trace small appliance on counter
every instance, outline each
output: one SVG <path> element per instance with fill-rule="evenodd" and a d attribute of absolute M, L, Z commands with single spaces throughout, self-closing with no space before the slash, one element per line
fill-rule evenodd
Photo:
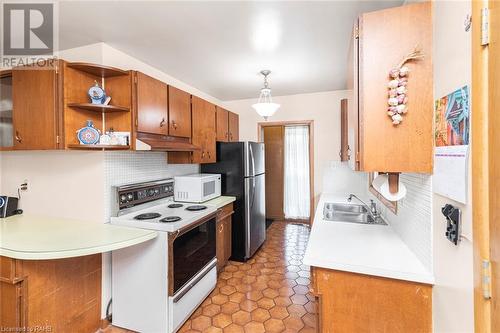
<path fill-rule="evenodd" d="M 215 198 L 221 196 L 221 174 L 214 174 L 202 173 L 200 174 L 192 174 L 174 177 L 175 187 L 174 200 L 177 201 L 182 202 L 201 203 Z"/>
<path fill-rule="evenodd" d="M 2 196 L 0 196 L 0 218 L 4 218 L 15 215 L 22 214 L 22 210 L 18 208 L 18 203 L 19 199 L 14 197 Z"/>

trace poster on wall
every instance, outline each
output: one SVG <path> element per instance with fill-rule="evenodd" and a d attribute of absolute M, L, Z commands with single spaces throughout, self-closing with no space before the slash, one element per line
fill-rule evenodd
<path fill-rule="evenodd" d="M 465 204 L 467 202 L 468 182 L 468 152 L 470 133 L 470 112 L 469 89 L 468 85 L 461 88 L 435 101 L 435 147 L 433 185 L 434 192 L 454 200 Z"/>

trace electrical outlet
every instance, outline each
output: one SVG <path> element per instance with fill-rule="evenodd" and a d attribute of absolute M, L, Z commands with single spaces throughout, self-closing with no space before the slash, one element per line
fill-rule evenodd
<path fill-rule="evenodd" d="M 28 180 L 24 180 L 24 181 L 20 186 L 20 190 L 24 192 L 28 191 Z"/>

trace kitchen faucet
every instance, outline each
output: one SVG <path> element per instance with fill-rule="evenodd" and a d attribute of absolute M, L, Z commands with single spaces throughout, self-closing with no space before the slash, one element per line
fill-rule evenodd
<path fill-rule="evenodd" d="M 366 207 L 370 212 L 373 217 L 376 218 L 380 216 L 379 212 L 378 212 L 376 203 L 372 200 L 370 200 L 370 206 L 367 205 L 367 204 L 354 194 L 350 194 L 348 198 L 347 197 L 348 202 L 352 202 L 352 198 L 356 198 L 358 201 L 362 203 L 362 205 Z"/>

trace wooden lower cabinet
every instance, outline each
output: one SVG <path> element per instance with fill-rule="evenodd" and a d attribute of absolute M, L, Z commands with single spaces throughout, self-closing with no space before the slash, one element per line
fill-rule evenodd
<path fill-rule="evenodd" d="M 231 256 L 232 250 L 232 224 L 233 204 L 231 203 L 219 209 L 217 216 L 217 228 L 216 245 L 217 267 L 218 272 L 226 265 L 228 261 Z"/>
<path fill-rule="evenodd" d="M 0 331 L 45 332 L 95 332 L 100 328 L 101 322 L 101 254 L 74 258 L 50 260 L 19 260 L 0 256 Z"/>
<path fill-rule="evenodd" d="M 413 282 L 352 273 L 313 267 L 312 272 L 313 291 L 318 298 L 318 331 L 323 333 L 340 332 L 393 332 L 416 332 L 423 333 L 432 332 L 432 286 L 424 284 Z"/>

